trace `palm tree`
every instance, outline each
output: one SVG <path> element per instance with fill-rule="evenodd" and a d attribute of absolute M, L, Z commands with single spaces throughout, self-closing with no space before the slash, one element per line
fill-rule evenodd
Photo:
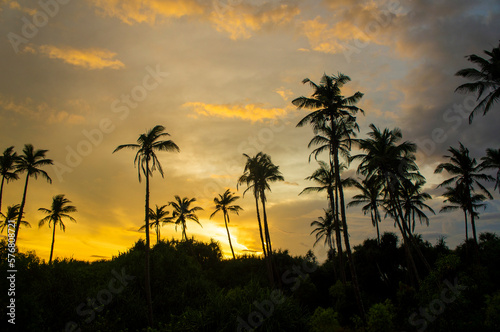
<path fill-rule="evenodd" d="M 327 245 L 330 251 L 335 251 L 334 244 L 335 240 L 334 240 L 333 236 L 335 229 L 333 214 L 332 210 L 328 209 L 328 210 L 324 209 L 324 216 L 317 217 L 319 218 L 310 223 L 311 227 L 316 227 L 310 234 L 315 234 L 316 241 L 313 246 L 315 246 L 320 240 L 324 238 L 324 244 Z"/>
<path fill-rule="evenodd" d="M 341 88 L 352 79 L 347 76 L 338 72 L 338 75 L 329 76 L 324 73 L 319 85 L 307 78 L 303 80 L 304 84 L 308 83 L 313 89 L 311 97 L 300 96 L 291 102 L 300 109 L 303 108 L 312 109 L 312 112 L 305 116 L 296 126 L 300 127 L 308 124 L 312 124 L 315 130 L 323 126 L 324 122 L 329 122 L 332 132 L 336 132 L 336 128 L 343 128 L 340 132 L 344 135 L 349 135 L 349 131 L 347 128 L 349 124 L 356 123 L 356 118 L 354 115 L 359 111 L 363 113 L 362 109 L 354 105 L 359 102 L 363 96 L 362 92 L 357 92 L 353 95 L 345 98 L 341 93 Z M 365 314 L 362 302 L 355 269 L 349 242 L 343 190 L 341 185 L 340 172 L 339 149 L 340 143 L 336 140 L 332 140 L 330 147 L 330 164 L 333 160 L 333 168 L 339 199 L 340 213 L 342 220 L 342 224 L 344 235 L 344 240 L 358 305 L 361 314 L 364 319 Z M 350 141 L 348 136 L 349 145 Z"/>
<path fill-rule="evenodd" d="M 15 170 L 15 166 L 17 158 L 18 158 L 17 153 L 13 151 L 14 147 L 12 146 L 4 150 L 3 155 L 0 155 L 0 174 L 2 178 L 0 186 L 0 212 L 1 210 L 2 199 L 4 182 L 6 179 L 7 183 L 12 180 L 16 180 L 19 178 Z"/>
<path fill-rule="evenodd" d="M 187 241 L 187 232 L 186 234 L 187 225 L 186 224 L 187 220 L 191 220 L 201 225 L 195 211 L 203 210 L 203 208 L 196 206 L 191 208 L 191 204 L 197 200 L 194 198 L 189 199 L 185 197 L 181 199 L 177 194 L 175 197 L 175 201 L 170 202 L 173 208 L 172 220 L 176 225 L 177 230 L 177 225 L 181 225 L 182 229 L 182 238 Z"/>
<path fill-rule="evenodd" d="M 477 101 L 485 95 L 478 105 L 474 108 L 469 117 L 469 123 L 472 123 L 473 116 L 478 111 L 483 110 L 483 116 L 492 108 L 494 104 L 500 100 L 500 42 L 498 47 L 494 48 L 490 51 L 484 50 L 484 53 L 489 56 L 489 60 L 474 54 L 468 56 L 467 60 L 479 66 L 480 70 L 473 68 L 468 68 L 458 71 L 455 75 L 473 80 L 474 82 L 463 84 L 456 88 L 455 92 L 466 93 L 477 93 Z"/>
<path fill-rule="evenodd" d="M 464 194 L 467 199 L 467 207 L 471 221 L 471 226 L 476 247 L 476 249 L 478 245 L 475 224 L 475 215 L 473 210 L 472 199 L 474 195 L 474 185 L 478 186 L 486 195 L 488 198 L 492 199 L 491 195 L 488 191 L 479 181 L 492 181 L 493 177 L 479 172 L 483 169 L 481 165 L 478 165 L 476 159 L 469 156 L 469 151 L 460 141 L 458 149 L 451 147 L 447 150 L 452 154 L 443 156 L 449 158 L 449 162 L 439 164 L 435 170 L 435 173 L 441 173 L 444 169 L 450 174 L 454 176 L 442 182 L 438 187 L 447 186 L 454 182 L 456 186 L 463 185 Z"/>
<path fill-rule="evenodd" d="M 486 156 L 481 158 L 482 162 L 480 165 L 483 169 L 493 169 L 497 170 L 496 179 L 494 190 L 498 188 L 500 193 L 500 149 L 487 149 L 486 151 L 487 155 Z"/>
<path fill-rule="evenodd" d="M 157 237 L 157 244 L 159 243 L 160 239 L 160 227 L 166 223 L 171 222 L 172 218 L 173 217 L 168 217 L 168 216 L 170 212 L 165 210 L 168 205 L 169 204 L 159 207 L 156 204 L 156 209 L 154 210 L 150 208 L 149 212 L 149 216 L 151 223 L 149 224 L 150 228 L 155 228 Z M 146 226 L 147 225 L 144 225 L 139 228 L 139 230 L 144 230 Z"/>
<path fill-rule="evenodd" d="M 359 146 L 365 153 L 359 154 L 353 157 L 353 160 L 362 159 L 358 167 L 358 172 L 368 177 L 374 176 L 380 179 L 384 184 L 384 190 L 388 203 L 388 209 L 393 217 L 402 235 L 409 269 L 412 270 L 417 284 L 421 281 L 420 280 L 413 257 L 410 250 L 410 245 L 414 248 L 427 269 L 430 270 L 430 266 L 420 250 L 406 223 L 400 200 L 399 191 L 403 182 L 410 180 L 416 181 L 425 179 L 418 171 L 418 167 L 415 162 L 416 144 L 407 141 L 399 143 L 402 138 L 402 133 L 400 129 L 396 128 L 392 130 L 386 129 L 380 131 L 373 123 L 369 127 L 373 130 L 367 134 L 369 138 L 357 140 Z"/>
<path fill-rule="evenodd" d="M 20 206 L 19 204 L 15 204 L 17 205 L 9 206 L 8 205 L 7 210 L 6 214 L 1 213 L 1 215 L 5 218 L 1 226 L 0 234 L 1 233 L 3 233 L 4 228 L 9 226 L 9 221 L 13 220 L 17 220 L 19 212 Z M 23 220 L 21 220 L 21 224 L 30 228 L 31 228 L 31 226 L 27 221 Z"/>
<path fill-rule="evenodd" d="M 146 287 L 146 294 L 148 306 L 148 317 L 149 325 L 153 326 L 153 314 L 151 297 L 150 278 L 149 255 L 150 246 L 149 229 L 149 196 L 150 192 L 149 185 L 149 179 L 152 175 L 153 171 L 158 170 L 163 178 L 164 176 L 163 169 L 156 155 L 155 151 L 163 151 L 167 152 L 174 151 L 179 151 L 178 147 L 172 140 L 160 140 L 170 134 L 164 132 L 165 126 L 157 125 L 144 134 L 141 134 L 137 140 L 137 144 L 126 144 L 118 146 L 113 152 L 114 153 L 124 148 L 138 150 L 134 160 L 134 164 L 138 170 L 138 174 L 139 182 L 141 182 L 141 174 L 145 175 L 146 181 L 145 212 L 145 223 L 146 245 L 145 255 Z"/>
<path fill-rule="evenodd" d="M 364 204 L 366 205 L 362 206 L 362 212 L 366 215 L 369 211 L 371 217 L 372 225 L 376 227 L 377 237 L 377 243 L 380 244 L 380 239 L 379 224 L 381 221 L 380 213 L 378 207 L 382 205 L 384 201 L 382 192 L 383 188 L 383 183 L 377 176 L 374 176 L 363 179 L 361 182 L 355 181 L 353 184 L 353 186 L 362 192 L 352 197 L 352 201 L 347 205 L 348 207 L 361 205 Z"/>
<path fill-rule="evenodd" d="M 222 211 L 224 216 L 225 226 L 227 231 L 229 243 L 234 260 L 235 256 L 228 227 L 228 223 L 230 222 L 229 216 L 229 212 L 237 213 L 237 216 L 242 208 L 238 205 L 229 205 L 239 199 L 239 196 L 235 196 L 228 188 L 221 196 L 219 193 L 219 197 L 214 197 L 215 211 L 211 214 L 210 218 L 212 218 L 217 212 Z"/>
<path fill-rule="evenodd" d="M 421 192 L 422 188 L 425 184 L 425 180 L 418 180 L 414 183 L 408 180 L 407 181 L 403 181 L 400 192 L 402 207 L 407 225 L 413 235 L 416 225 L 415 221 L 417 216 L 421 225 L 424 220 L 429 227 L 429 219 L 423 211 L 424 208 L 435 214 L 434 210 L 431 207 L 424 203 L 424 201 L 432 199 L 431 195 Z"/>
<path fill-rule="evenodd" d="M 329 209 L 334 219 L 332 223 L 335 233 L 335 241 L 337 249 L 340 269 L 340 275 L 342 282 L 346 282 L 346 277 L 343 262 L 343 251 L 341 237 L 341 227 L 338 216 L 338 205 L 334 195 L 334 190 L 336 193 L 335 177 L 332 170 L 331 164 L 329 165 L 323 161 L 317 161 L 320 167 L 314 171 L 312 175 L 306 178 L 306 180 L 311 180 L 317 183 L 320 186 L 314 187 L 306 187 L 299 195 L 305 193 L 326 191 L 329 204 Z"/>
<path fill-rule="evenodd" d="M 43 208 L 39 208 L 38 210 L 49 215 L 40 220 L 39 227 L 41 227 L 47 222 L 50 229 L 50 225 L 52 222 L 53 230 L 52 241 L 50 254 L 49 263 L 50 264 L 52 260 L 55 240 L 55 233 L 56 227 L 59 223 L 60 228 L 65 232 L 65 226 L 61 218 L 67 218 L 75 223 L 77 221 L 68 213 L 72 213 L 77 212 L 76 207 L 71 205 L 67 205 L 72 202 L 66 198 L 61 194 L 53 197 L 53 201 L 50 209 Z"/>
<path fill-rule="evenodd" d="M 485 203 L 479 203 L 486 199 L 486 196 L 479 194 L 473 194 L 471 198 L 467 196 L 465 186 L 461 185 L 458 185 L 454 187 L 447 186 L 445 193 L 441 196 L 445 197 L 444 203 L 448 203 L 449 204 L 442 207 L 439 212 L 448 212 L 456 210 L 460 208 L 463 210 L 465 222 L 465 240 L 467 241 L 469 237 L 468 235 L 467 214 L 469 212 L 468 205 L 469 199 L 472 204 L 472 209 L 474 217 L 478 217 L 478 213 L 475 211 L 480 207 L 485 207 Z"/>
<path fill-rule="evenodd" d="M 16 159 L 16 173 L 22 173 L 26 172 L 26 177 L 22 200 L 16 225 L 15 236 L 15 242 L 17 239 L 19 228 L 23 215 L 26 202 L 28 183 L 30 177 L 38 178 L 38 176 L 44 177 L 49 183 L 53 183 L 49 176 L 41 167 L 54 164 L 52 160 L 45 157 L 47 150 L 35 150 L 32 144 L 26 144 L 23 150 L 23 154 Z"/>

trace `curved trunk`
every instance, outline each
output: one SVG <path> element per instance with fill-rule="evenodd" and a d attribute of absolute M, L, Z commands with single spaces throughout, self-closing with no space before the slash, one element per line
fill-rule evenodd
<path fill-rule="evenodd" d="M 227 232 L 228 238 L 229 243 L 233 258 L 234 260 L 235 258 L 235 254 L 233 248 L 232 243 L 228 226 L 229 218 L 226 211 L 224 211 L 224 219 Z"/>
<path fill-rule="evenodd" d="M 145 259 L 145 285 L 146 297 L 148 308 L 148 322 L 150 327 L 154 326 L 153 325 L 153 314 L 151 293 L 150 276 L 150 248 L 149 225 L 149 164 L 149 157 L 146 160 L 146 187 L 145 210 L 145 228 L 146 236 Z"/>
<path fill-rule="evenodd" d="M 3 190 L 5 176 L 2 176 L 2 178 L 0 186 L 0 213 L 1 211 L 2 200 Z"/>
<path fill-rule="evenodd" d="M 51 249 L 49 260 L 49 263 L 50 265 L 52 260 L 54 247 L 55 240 L 55 236 L 56 224 L 54 221 L 53 230 L 53 236 L 52 240 Z"/>
<path fill-rule="evenodd" d="M 265 236 L 267 251 L 268 256 L 272 256 L 272 247 L 269 230 L 267 219 L 267 216 L 265 202 L 265 197 L 263 193 L 261 193 L 261 199 L 263 215 L 263 219 Z"/>
<path fill-rule="evenodd" d="M 264 258 L 268 257 L 267 256 L 267 252 L 264 240 L 262 226 L 259 209 L 258 200 L 258 194 L 256 193 L 254 193 L 254 195 L 256 203 L 256 210 L 259 228 L 259 230 L 261 241 L 263 252 Z"/>
<path fill-rule="evenodd" d="M 15 230 L 14 243 L 18 244 L 17 243 L 17 238 L 21 221 L 22 219 L 23 214 L 26 201 L 27 191 L 28 184 L 29 178 L 29 174 L 27 174 L 26 180 L 24 188 L 23 196 L 20 208 Z"/>

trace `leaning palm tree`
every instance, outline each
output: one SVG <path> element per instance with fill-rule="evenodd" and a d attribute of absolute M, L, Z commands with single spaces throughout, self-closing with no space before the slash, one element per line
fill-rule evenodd
<path fill-rule="evenodd" d="M 369 211 L 370 213 L 372 224 L 376 228 L 377 236 L 377 243 L 380 244 L 380 239 L 379 224 L 381 220 L 379 208 L 384 203 L 382 189 L 383 191 L 383 183 L 377 176 L 373 176 L 364 179 L 360 182 L 356 181 L 352 185 L 362 193 L 353 196 L 351 202 L 347 206 L 349 207 L 362 205 L 362 212 L 366 215 Z"/>
<path fill-rule="evenodd" d="M 48 215 L 39 221 L 39 227 L 41 227 L 47 222 L 50 229 L 51 223 L 53 227 L 52 241 L 49 261 L 49 265 L 51 263 L 53 255 L 55 239 L 55 233 L 56 227 L 59 223 L 61 230 L 65 231 L 65 226 L 61 218 L 67 218 L 75 223 L 77 221 L 68 213 L 72 213 L 77 212 L 76 207 L 71 205 L 67 205 L 72 202 L 66 198 L 61 194 L 53 197 L 53 201 L 50 209 L 42 208 L 37 209 L 40 211 Z"/>
<path fill-rule="evenodd" d="M 482 162 L 480 165 L 483 169 L 492 169 L 497 170 L 496 176 L 496 180 L 494 189 L 495 191 L 498 187 L 500 193 L 500 149 L 487 149 L 486 151 L 487 155 L 486 156 L 481 158 Z"/>
<path fill-rule="evenodd" d="M 173 208 L 172 219 L 176 226 L 181 225 L 182 231 L 182 236 L 183 240 L 187 241 L 187 235 L 186 231 L 187 227 L 186 222 L 189 220 L 195 221 L 197 223 L 201 226 L 196 212 L 204 209 L 197 206 L 191 208 L 191 204 L 197 200 L 194 198 L 189 199 L 185 197 L 181 199 L 177 194 L 175 197 L 175 201 L 170 202 Z"/>
<path fill-rule="evenodd" d="M 20 204 L 15 204 L 17 205 L 9 206 L 8 205 L 7 210 L 5 214 L 1 213 L 1 214 L 4 218 L 4 220 L 1 225 L 0 233 L 3 233 L 5 227 L 8 227 L 9 223 L 9 221 L 17 220 L 20 208 Z M 28 221 L 22 220 L 21 220 L 20 224 L 30 228 L 31 228 L 31 226 Z"/>
<path fill-rule="evenodd" d="M 166 223 L 171 222 L 172 218 L 173 217 L 168 217 L 168 216 L 170 212 L 165 210 L 168 205 L 164 205 L 160 207 L 159 208 L 157 204 L 155 210 L 154 210 L 150 208 L 149 213 L 149 218 L 151 222 L 150 225 L 149 223 L 150 228 L 155 228 L 156 232 L 157 241 L 156 243 L 158 244 L 160 240 L 160 228 Z M 146 226 L 147 225 L 144 225 L 139 228 L 139 231 L 144 230 Z"/>
<path fill-rule="evenodd" d="M 467 196 L 467 192 L 465 186 L 461 185 L 458 185 L 454 187 L 447 186 L 445 193 L 441 196 L 445 197 L 444 203 L 449 203 L 442 207 L 439 212 L 448 212 L 456 210 L 460 208 L 464 212 L 465 228 L 465 241 L 469 239 L 468 232 L 467 214 L 469 211 L 469 201 L 471 201 L 472 208 L 472 212 L 475 218 L 477 218 L 479 214 L 475 211 L 481 207 L 485 207 L 485 203 L 480 203 L 485 200 L 486 196 L 479 194 L 473 194 L 472 197 Z"/>
<path fill-rule="evenodd" d="M 118 146 L 113 153 L 123 149 L 132 149 L 137 151 L 133 164 L 137 167 L 139 182 L 141 182 L 141 174 L 145 175 L 146 183 L 145 208 L 145 224 L 146 246 L 145 254 L 146 294 L 148 306 L 148 317 L 149 325 L 153 326 L 153 314 L 151 297 L 150 278 L 149 255 L 150 246 L 149 227 L 149 201 L 150 189 L 149 178 L 155 170 L 159 171 L 162 177 L 164 176 L 162 167 L 156 155 L 156 151 L 163 151 L 167 152 L 174 151 L 179 151 L 178 147 L 172 140 L 160 140 L 170 134 L 164 132 L 165 126 L 157 125 L 144 134 L 141 134 L 137 140 L 137 144 L 126 144 Z"/>
<path fill-rule="evenodd" d="M 462 185 L 465 192 L 464 194 L 467 199 L 467 204 L 469 215 L 471 219 L 471 225 L 474 241 L 477 249 L 478 246 L 475 223 L 475 215 L 473 210 L 472 199 L 475 193 L 473 188 L 476 186 L 480 188 L 488 198 L 492 199 L 491 195 L 488 191 L 479 181 L 492 181 L 493 177 L 483 173 L 480 173 L 483 167 L 477 163 L 476 159 L 469 156 L 469 151 L 460 141 L 458 149 L 451 147 L 448 150 L 451 154 L 443 156 L 449 159 L 449 162 L 439 164 L 435 170 L 435 173 L 440 173 L 445 169 L 452 177 L 442 182 L 438 187 L 447 186 L 453 183 L 457 186 Z"/>
<path fill-rule="evenodd" d="M 219 194 L 219 197 L 214 197 L 215 210 L 210 216 L 211 219 L 217 212 L 222 211 L 224 217 L 225 225 L 228 237 L 229 243 L 233 257 L 235 260 L 235 255 L 232 244 L 229 230 L 228 225 L 230 221 L 229 216 L 229 212 L 237 213 L 237 216 L 242 208 L 238 205 L 230 205 L 234 202 L 239 198 L 239 196 L 235 196 L 228 188 L 223 194 Z"/>
<path fill-rule="evenodd" d="M 477 94 L 477 102 L 484 96 L 484 98 L 478 103 L 469 116 L 469 123 L 472 123 L 472 120 L 475 113 L 482 110 L 484 115 L 492 108 L 494 104 L 500 101 L 500 42 L 498 47 L 494 48 L 490 51 L 484 50 L 484 52 L 490 59 L 486 59 L 475 54 L 470 55 L 466 58 L 471 62 L 479 66 L 479 70 L 475 68 L 468 68 L 458 71 L 455 75 L 473 80 L 474 82 L 463 84 L 456 88 L 455 92 L 466 93 L 472 93 Z"/>
<path fill-rule="evenodd" d="M 32 144 L 26 144 L 23 150 L 23 154 L 16 159 L 16 172 L 21 173 L 26 172 L 26 177 L 23 194 L 18 216 L 15 233 L 15 242 L 17 239 L 19 228 L 23 215 L 26 202 L 27 191 L 29 179 L 31 177 L 38 178 L 38 176 L 44 177 L 49 183 L 53 183 L 49 176 L 41 167 L 54 164 L 52 160 L 45 157 L 47 150 L 35 150 Z"/>
<path fill-rule="evenodd" d="M 0 186 L 0 212 L 1 210 L 2 199 L 3 191 L 4 181 L 7 181 L 7 183 L 13 180 L 17 180 L 19 178 L 15 168 L 16 161 L 18 157 L 16 152 L 13 151 L 14 147 L 12 146 L 7 148 L 0 157 L 0 174 L 2 178 Z"/>

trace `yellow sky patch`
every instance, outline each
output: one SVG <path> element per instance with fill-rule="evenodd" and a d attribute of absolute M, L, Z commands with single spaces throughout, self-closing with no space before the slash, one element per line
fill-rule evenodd
<path fill-rule="evenodd" d="M 262 121 L 265 119 L 273 119 L 285 115 L 286 111 L 280 108 L 266 108 L 261 104 L 232 105 L 228 104 L 208 104 L 200 102 L 189 102 L 182 105 L 184 106 L 193 108 L 197 114 L 205 116 L 212 116 L 224 118 L 238 118 L 251 121 L 251 122 Z"/>
<path fill-rule="evenodd" d="M 52 59 L 60 59 L 69 64 L 80 67 L 93 70 L 94 69 L 102 69 L 104 68 L 119 69 L 125 66 L 120 60 L 113 59 L 117 54 L 108 50 L 98 49 L 91 49 L 81 50 L 68 47 L 61 48 L 51 45 L 43 45 L 39 47 L 40 53 L 44 54 Z"/>

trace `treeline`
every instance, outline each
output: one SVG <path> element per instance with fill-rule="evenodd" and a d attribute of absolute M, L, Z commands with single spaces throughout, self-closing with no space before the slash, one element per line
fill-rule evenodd
<path fill-rule="evenodd" d="M 368 239 L 352 250 L 363 302 L 367 308 L 366 323 L 359 316 L 352 282 L 343 283 L 334 273 L 334 262 L 330 259 L 320 265 L 310 251 L 305 257 L 293 257 L 286 251 L 273 252 L 276 266 L 282 285 L 281 289 L 272 288 L 268 279 L 266 263 L 262 257 L 244 256 L 224 261 L 218 242 L 204 243 L 191 239 L 179 241 L 161 241 L 151 248 L 151 285 L 155 322 L 154 328 L 148 329 L 148 314 L 145 296 L 144 241 L 138 241 L 133 248 L 107 261 L 84 262 L 71 259 L 56 259 L 50 264 L 44 263 L 34 252 L 18 253 L 16 257 L 17 274 L 16 287 L 16 328 L 20 331 L 248 331 L 367 331 L 498 331 L 500 324 L 500 238 L 488 232 L 479 236 L 480 268 L 476 265 L 468 251 L 474 246 L 472 239 L 451 251 L 442 238 L 434 246 L 418 237 L 418 246 L 434 269 L 429 274 L 423 265 L 416 266 L 423 277 L 419 290 L 412 287 L 406 268 L 404 248 L 394 233 L 384 233 L 379 239 Z M 7 271 L 7 244 L 2 240 L 0 250 L 2 270 Z M 8 289 L 8 279 L 2 278 L 0 288 Z M 1 316 L 6 317 L 6 307 L 2 305 Z M 2 292 L 2 304 L 6 295 Z"/>

